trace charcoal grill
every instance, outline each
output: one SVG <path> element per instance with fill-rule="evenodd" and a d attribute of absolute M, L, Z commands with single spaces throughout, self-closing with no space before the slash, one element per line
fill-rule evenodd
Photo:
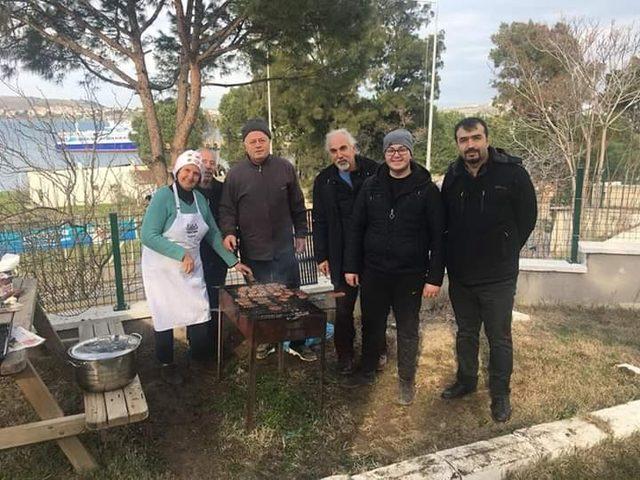
<path fill-rule="evenodd" d="M 284 358 L 283 341 L 301 340 L 311 337 L 319 337 L 321 349 L 320 358 L 320 408 L 322 408 L 323 400 L 326 340 L 326 313 L 307 298 L 305 294 L 299 290 L 287 290 L 291 295 L 287 299 L 265 292 L 260 295 L 243 296 L 239 291 L 247 286 L 222 287 L 219 291 L 218 353 L 218 378 L 222 377 L 222 334 L 224 321 L 230 321 L 250 343 L 249 383 L 245 422 L 247 430 L 253 428 L 256 390 L 256 351 L 258 345 L 266 343 L 277 345 L 278 365 L 279 372 L 284 373 Z"/>

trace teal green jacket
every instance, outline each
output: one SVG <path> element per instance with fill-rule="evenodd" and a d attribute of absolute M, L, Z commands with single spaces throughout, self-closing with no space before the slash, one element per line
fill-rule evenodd
<path fill-rule="evenodd" d="M 171 187 L 162 187 L 155 192 L 143 218 L 141 233 L 142 244 L 151 249 L 166 256 L 181 262 L 186 250 L 181 246 L 164 237 L 163 233 L 167 231 L 173 223 L 176 217 L 176 211 L 174 195 Z M 205 198 L 200 192 L 194 190 L 195 199 L 198 203 L 199 210 L 209 228 L 205 238 L 215 251 L 230 268 L 238 262 L 236 257 L 223 247 L 221 233 L 215 221 Z M 190 205 L 179 199 L 182 213 L 197 213 L 195 202 Z"/>

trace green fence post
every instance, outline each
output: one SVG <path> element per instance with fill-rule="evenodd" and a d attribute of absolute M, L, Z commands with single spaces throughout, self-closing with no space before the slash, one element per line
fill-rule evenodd
<path fill-rule="evenodd" d="M 574 199 L 573 220 L 571 246 L 571 252 L 570 263 L 578 263 L 578 250 L 580 235 L 580 230 L 582 206 L 582 195 L 584 176 L 584 167 L 578 167 L 576 174 L 576 187 Z"/>
<path fill-rule="evenodd" d="M 116 288 L 116 298 L 117 302 L 114 307 L 114 311 L 128 310 L 129 306 L 125 303 L 124 293 L 121 256 L 118 224 L 117 213 L 110 213 L 109 217 L 111 229 L 112 251 L 114 263 L 114 268 Z"/>

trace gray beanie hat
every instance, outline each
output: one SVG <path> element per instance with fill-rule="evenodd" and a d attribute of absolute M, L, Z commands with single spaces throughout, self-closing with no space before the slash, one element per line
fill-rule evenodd
<path fill-rule="evenodd" d="M 258 118 L 249 119 L 242 128 L 241 132 L 243 141 L 250 132 L 257 131 L 261 131 L 271 139 L 272 136 L 267 123 L 264 119 Z"/>
<path fill-rule="evenodd" d="M 384 137 L 383 142 L 383 152 L 386 151 L 389 146 L 394 145 L 400 145 L 404 146 L 410 150 L 411 154 L 413 154 L 413 137 L 411 133 L 405 129 L 397 129 L 390 132 Z"/>

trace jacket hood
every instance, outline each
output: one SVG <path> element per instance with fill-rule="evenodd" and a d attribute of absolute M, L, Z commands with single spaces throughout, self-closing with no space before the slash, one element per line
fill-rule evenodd
<path fill-rule="evenodd" d="M 504 164 L 517 164 L 522 165 L 523 161 L 522 158 L 511 155 L 501 148 L 497 148 L 490 146 L 488 147 L 489 154 L 489 160 L 488 165 L 492 162 Z M 465 172 L 464 162 L 461 156 L 458 156 L 456 160 L 450 165 L 447 172 L 457 176 Z"/>

